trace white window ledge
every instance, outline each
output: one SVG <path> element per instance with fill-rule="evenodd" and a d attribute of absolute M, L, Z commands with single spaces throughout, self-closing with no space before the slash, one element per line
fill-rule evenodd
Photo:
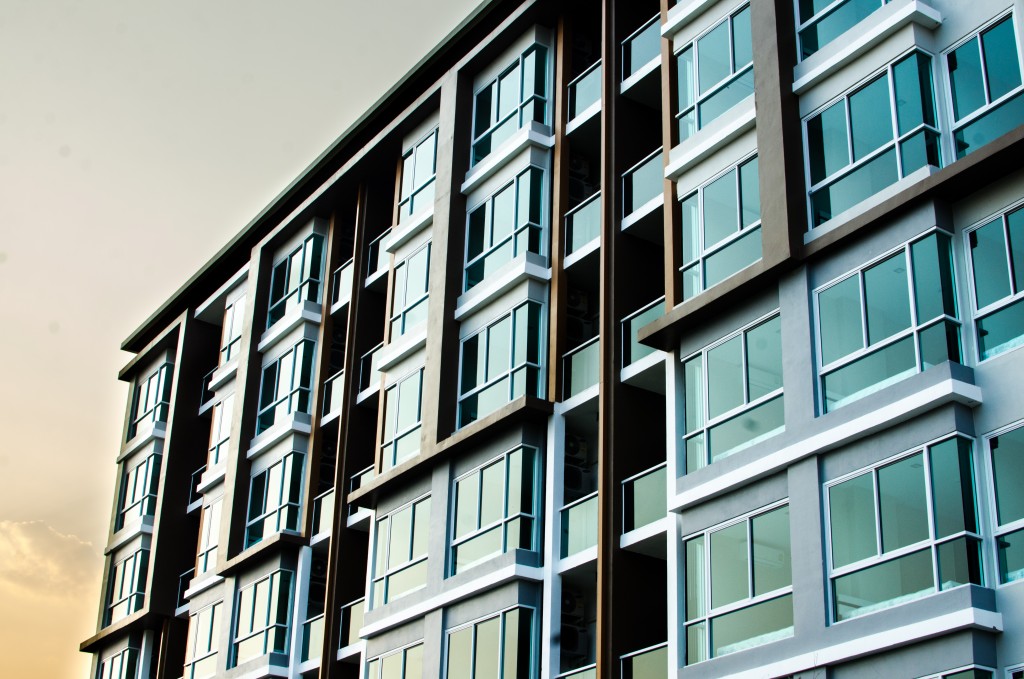
<path fill-rule="evenodd" d="M 529 125 L 520 128 L 513 136 L 492 152 L 480 163 L 475 166 L 467 173 L 466 178 L 460 189 L 462 193 L 467 195 L 502 168 L 510 160 L 516 156 L 527 147 L 532 146 L 538 147 L 544 150 L 549 150 L 554 147 L 554 138 L 549 127 L 532 121 Z"/>
<path fill-rule="evenodd" d="M 153 531 L 153 516 L 136 517 L 136 518 L 127 522 L 124 526 L 113 535 L 111 540 L 104 549 L 104 555 L 108 555 L 112 553 L 134 539 L 142 535 L 152 535 Z"/>
<path fill-rule="evenodd" d="M 634 73 L 620 83 L 620 94 L 624 94 L 634 87 L 641 81 L 659 69 L 661 64 L 661 59 L 660 55 L 652 59 L 643 65 Z"/>
<path fill-rule="evenodd" d="M 665 177 L 675 181 L 686 171 L 704 160 L 755 126 L 755 98 L 752 94 L 685 141 L 670 150 L 669 162 L 665 170 Z"/>
<path fill-rule="evenodd" d="M 365 641 L 360 641 L 340 648 L 337 653 L 336 657 L 338 661 L 344 661 L 351 658 L 365 654 Z"/>
<path fill-rule="evenodd" d="M 400 362 L 425 347 L 427 335 L 427 322 L 424 321 L 405 334 L 380 349 L 378 355 L 378 372 L 386 373 Z"/>
<path fill-rule="evenodd" d="M 383 244 L 383 249 L 387 252 L 394 254 L 403 245 L 408 242 L 420 232 L 432 224 L 433 220 L 433 207 L 432 205 L 411 217 L 407 222 L 393 226 L 390 235 Z"/>
<path fill-rule="evenodd" d="M 718 0 L 692 0 L 688 2 L 681 2 L 673 6 L 668 13 L 667 20 L 661 27 L 662 36 L 673 41 L 682 29 L 691 23 L 710 7 L 718 2 Z"/>
<path fill-rule="evenodd" d="M 893 0 L 872 13 L 866 18 L 811 56 L 794 67 L 793 88 L 794 93 L 801 94 L 861 56 L 887 38 L 912 22 L 932 31 L 942 23 L 942 17 L 939 11 L 920 0 Z"/>
<path fill-rule="evenodd" d="M 209 387 L 210 392 L 215 392 L 225 386 L 230 380 L 234 378 L 237 372 L 239 358 L 235 357 L 223 365 L 218 367 L 211 376 Z"/>
<path fill-rule="evenodd" d="M 597 546 L 595 545 L 572 555 L 558 560 L 557 571 L 560 575 L 570 571 L 597 560 Z"/>
<path fill-rule="evenodd" d="M 226 464 L 223 462 L 204 472 L 197 487 L 196 491 L 202 494 L 207 493 L 210 489 L 222 483 L 226 474 Z"/>
<path fill-rule="evenodd" d="M 251 440 L 250 447 L 246 455 L 247 459 L 252 460 L 287 438 L 294 435 L 309 435 L 311 431 L 309 416 L 304 413 L 293 413 L 283 421 L 275 423 L 271 428 L 261 433 Z"/>
<path fill-rule="evenodd" d="M 600 99 L 583 111 L 576 116 L 566 124 L 566 135 L 572 134 L 572 132 L 586 124 L 592 118 L 600 114 L 602 107 L 602 103 Z"/>
<path fill-rule="evenodd" d="M 159 441 L 154 447 L 155 452 L 162 453 L 162 443 L 166 436 L 166 423 L 162 421 L 158 421 L 149 425 L 143 425 L 135 436 L 126 443 L 115 462 L 119 463 L 151 442 Z"/>
<path fill-rule="evenodd" d="M 528 252 L 517 257 L 503 267 L 494 275 L 488 277 L 458 298 L 454 315 L 456 321 L 461 321 L 469 315 L 515 287 L 523 280 L 530 279 L 547 282 L 552 278 L 545 257 Z"/>
<path fill-rule="evenodd" d="M 257 347 L 260 353 L 266 353 L 268 349 L 304 322 L 319 325 L 322 319 L 320 305 L 305 299 L 302 305 L 289 310 L 287 314 L 264 332 Z M 315 340 L 315 335 L 311 338 Z"/>
<path fill-rule="evenodd" d="M 209 571 L 191 580 L 189 588 L 182 594 L 185 599 L 189 599 L 196 595 L 224 582 L 224 578 Z"/>
<path fill-rule="evenodd" d="M 637 549 L 641 544 L 656 538 L 660 538 L 663 540 L 673 526 L 672 519 L 667 516 L 668 513 L 666 508 L 666 517 L 659 519 L 648 524 L 624 533 L 620 537 L 620 548 L 624 550 L 638 551 L 643 553 L 643 549 Z"/>

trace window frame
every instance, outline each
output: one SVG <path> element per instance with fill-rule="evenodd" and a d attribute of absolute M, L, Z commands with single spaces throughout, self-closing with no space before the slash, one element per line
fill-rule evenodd
<path fill-rule="evenodd" d="M 216 567 L 218 554 L 220 525 L 222 513 L 222 497 L 218 497 L 209 504 L 202 507 L 196 557 L 195 576 L 197 577 L 211 571 Z"/>
<path fill-rule="evenodd" d="M 709 120 L 704 121 L 701 115 L 701 106 L 740 81 L 748 73 L 753 74 L 754 60 L 752 43 L 750 48 L 751 60 L 741 65 L 736 63 L 736 38 L 734 34 L 734 19 L 745 11 L 750 12 L 750 0 L 746 0 L 731 9 L 720 19 L 685 44 L 673 50 L 672 56 L 676 63 L 677 77 L 676 88 L 676 99 L 673 109 L 673 118 L 678 134 L 678 145 L 693 137 L 709 124 L 723 115 L 749 96 L 744 96 Z M 727 26 L 729 53 L 729 74 L 708 88 L 703 93 L 700 89 L 699 64 L 700 59 L 698 43 L 724 24 Z M 688 51 L 691 55 L 691 81 L 688 88 L 686 107 L 683 106 L 682 75 L 684 69 L 680 65 L 682 55 Z M 689 123 L 684 123 L 684 119 L 692 113 L 692 117 Z M 751 82 L 751 94 L 755 84 Z"/>
<path fill-rule="evenodd" d="M 424 211 L 423 207 L 417 204 L 417 199 L 425 197 L 428 190 L 434 183 L 436 178 L 437 148 L 439 125 L 434 125 L 429 131 L 419 137 L 403 152 L 400 165 L 399 198 L 397 206 L 398 215 L 397 223 L 402 224 L 413 216 Z M 417 175 L 417 171 L 421 149 L 428 140 L 432 140 L 433 145 L 430 151 L 431 155 L 431 171 L 428 178 L 422 180 Z M 407 171 L 411 168 L 413 177 L 410 185 L 406 184 Z M 433 210 L 433 196 L 428 202 Z"/>
<path fill-rule="evenodd" d="M 811 291 L 815 345 L 816 390 L 818 394 L 818 412 L 823 415 L 832 412 L 928 369 L 924 364 L 921 335 L 929 329 L 945 324 L 948 332 L 951 323 L 957 330 L 960 357 L 958 363 L 965 364 L 963 322 L 960 318 L 962 304 L 958 296 L 956 261 L 953 251 L 953 235 L 942 227 L 932 227 L 865 263 L 815 288 Z M 910 325 L 871 344 L 869 335 L 868 304 L 865 283 L 865 272 L 902 253 L 904 258 Z M 860 307 L 861 333 L 862 347 L 824 364 L 820 298 L 822 293 L 844 283 L 857 276 Z M 951 315 L 947 312 L 921 321 L 918 317 L 915 271 L 913 260 L 913 246 L 926 240 L 934 235 L 946 238 L 949 251 L 950 292 L 956 315 Z M 909 338 L 913 338 L 915 359 L 914 372 L 903 376 L 891 376 L 839 401 L 832 409 L 827 406 L 826 378 L 872 355 L 878 354 Z"/>
<path fill-rule="evenodd" d="M 169 413 L 174 364 L 169 360 L 165 360 L 153 371 L 147 374 L 145 378 L 136 381 L 133 392 L 128 431 L 126 440 L 131 441 L 139 432 L 139 427 L 149 421 L 154 424 L 167 421 Z"/>
<path fill-rule="evenodd" d="M 1018 578 L 1003 581 L 1000 554 L 1000 538 L 1017 533 L 1024 539 L 1024 516 L 1005 523 L 999 523 L 998 502 L 998 488 L 993 455 L 992 440 L 1014 431 L 1024 432 L 1024 420 L 1019 420 L 985 435 L 983 439 L 984 478 L 988 486 L 985 501 L 985 508 L 991 520 L 992 546 L 988 553 L 994 566 L 995 577 L 993 586 L 997 588 L 1009 586 L 1024 582 L 1024 575 Z"/>
<path fill-rule="evenodd" d="M 139 611 L 145 604 L 149 565 L 149 549 L 141 547 L 112 563 L 108 577 L 106 604 L 104 611 L 105 627 L 124 619 Z M 125 609 L 124 614 L 118 612 L 115 618 L 115 610 L 123 605 Z M 132 569 L 128 575 L 128 568 Z"/>
<path fill-rule="evenodd" d="M 220 348 L 220 365 L 222 366 L 237 358 L 241 350 L 240 346 L 243 333 L 247 301 L 246 295 L 243 294 L 226 304 L 224 312 Z"/>
<path fill-rule="evenodd" d="M 275 533 L 299 533 L 301 529 L 302 502 L 304 497 L 305 476 L 304 472 L 305 456 L 302 452 L 291 450 L 262 469 L 254 470 L 250 476 L 249 499 L 246 512 L 245 537 L 245 548 L 251 547 Z M 270 481 L 274 479 L 274 470 L 281 466 L 280 483 L 276 491 L 270 487 Z M 255 492 L 257 481 L 262 476 L 262 492 L 258 498 Z M 267 521 L 272 521 L 272 527 L 268 530 Z M 258 506 L 259 514 L 252 514 Z M 260 532 L 256 534 L 256 526 L 259 526 Z M 294 496 L 288 489 L 294 489 Z M 272 505 L 271 501 L 278 503 Z"/>
<path fill-rule="evenodd" d="M 235 595 L 235 604 L 231 642 L 231 666 L 236 667 L 241 664 L 272 653 L 280 653 L 287 654 L 290 644 L 289 633 L 292 621 L 292 602 L 294 594 L 294 573 L 286 569 L 277 569 L 245 585 L 239 587 Z M 258 586 L 269 582 L 269 592 L 266 597 L 267 606 L 263 616 L 264 620 L 262 627 L 257 627 L 257 606 L 260 600 L 255 591 Z M 250 657 L 241 658 L 239 645 L 262 636 L 263 652 Z M 251 627 L 243 632 L 242 617 L 243 594 L 252 589 L 251 607 L 248 614 L 251 619 Z M 283 629 L 284 646 L 282 650 L 268 649 L 268 641 L 274 632 L 279 632 Z M 280 610 L 283 603 L 285 613 L 285 623 L 280 622 Z M 285 594 L 284 602 L 281 601 L 282 590 Z"/>
<path fill-rule="evenodd" d="M 417 641 L 386 652 L 368 659 L 365 662 L 363 671 L 366 679 L 391 679 L 382 675 L 384 660 L 398 654 L 402 654 L 402 662 L 401 679 L 405 679 L 410 661 L 408 656 L 409 652 L 416 648 L 420 648 L 420 658 L 419 662 L 422 666 L 422 653 L 424 646 L 424 640 Z"/>
<path fill-rule="evenodd" d="M 196 665 L 217 656 L 220 650 L 219 645 L 219 624 L 218 617 L 222 615 L 223 601 L 217 601 L 190 614 L 186 640 L 185 659 L 182 679 L 205 679 L 216 676 L 216 668 L 211 674 L 196 674 Z M 203 630 L 193 628 L 194 621 L 197 627 L 204 622 L 208 625 L 207 648 L 199 653 L 198 658 L 196 645 Z M 209 621 L 201 620 L 205 613 L 209 615 Z"/>
<path fill-rule="evenodd" d="M 756 150 L 686 194 L 679 201 L 684 218 L 680 220 L 681 237 L 680 242 L 681 251 L 677 271 L 680 278 L 684 300 L 693 298 L 761 260 L 763 256 L 763 244 L 759 237 L 758 258 L 714 283 L 707 285 L 707 262 L 716 255 L 723 253 L 746 238 L 753 237 L 754 233 L 761 234 L 762 221 L 760 214 L 759 157 Z M 738 228 L 711 246 L 705 246 L 705 215 L 704 196 L 707 189 L 730 174 L 735 174 L 737 217 Z M 754 163 L 756 174 L 758 197 L 757 209 L 758 217 L 748 225 L 743 224 L 745 208 L 743 198 L 743 179 L 742 169 Z M 696 197 L 696 217 L 697 221 L 694 225 L 696 240 L 694 244 L 695 253 L 692 259 L 686 261 L 686 235 L 684 225 L 686 209 L 685 202 Z M 687 270 L 695 269 L 697 273 L 696 287 L 691 295 L 686 295 L 686 280 Z"/>
<path fill-rule="evenodd" d="M 222 450 L 228 446 L 231 436 L 232 421 L 234 412 L 235 393 L 231 392 L 212 406 L 210 444 L 208 452 L 207 467 L 211 468 L 218 465 L 225 459 L 222 455 Z"/>
<path fill-rule="evenodd" d="M 96 673 L 96 679 L 135 679 L 138 673 L 138 668 L 140 649 L 136 646 L 129 645 L 99 661 Z M 114 671 L 114 662 L 118 665 L 116 675 Z"/>
<path fill-rule="evenodd" d="M 789 528 L 790 552 L 789 559 L 790 563 L 789 584 L 760 594 L 754 593 L 754 556 L 753 521 L 780 509 L 790 507 L 790 498 L 784 498 L 723 522 L 684 536 L 681 541 L 684 566 L 680 569 L 684 602 L 681 611 L 683 629 L 681 654 L 684 666 L 692 666 L 746 649 L 735 649 L 723 654 L 713 655 L 714 641 L 711 626 L 713 620 L 789 596 L 792 604 L 793 586 L 792 565 L 793 561 L 791 516 L 786 518 Z M 747 592 L 753 595 L 713 608 L 712 587 L 713 582 L 711 535 L 739 525 L 746 525 L 747 573 Z M 686 602 L 690 595 L 686 590 L 686 580 L 691 568 L 686 563 L 687 543 L 697 539 L 703 540 L 701 559 L 702 590 L 699 595 L 704 609 L 702 614 L 687 619 Z M 689 629 L 703 625 L 703 644 L 700 650 L 701 658 L 690 662 Z M 755 646 L 759 646 L 794 636 L 792 631 L 788 636 L 781 635 Z M 771 633 L 778 634 L 781 630 Z"/>
<path fill-rule="evenodd" d="M 833 41 L 838 39 L 873 13 L 894 0 L 875 0 L 876 7 L 848 27 L 834 38 L 818 46 L 814 51 L 805 54 L 802 32 L 813 25 L 818 24 L 842 10 L 844 6 L 857 0 L 835 0 L 825 7 L 814 14 L 809 18 L 801 22 L 800 0 L 794 0 L 794 17 L 796 22 L 797 55 L 798 63 L 806 60 L 824 48 Z"/>
<path fill-rule="evenodd" d="M 535 121 L 546 126 L 550 119 L 551 81 L 549 53 L 550 46 L 535 40 L 519 52 L 517 56 L 494 76 L 473 89 L 472 98 L 472 122 L 470 149 L 470 168 L 482 162 L 504 143 L 504 140 L 496 146 L 490 143 L 493 134 L 514 118 L 516 122 L 513 132 L 522 129 L 528 121 Z M 518 94 L 516 103 L 512 110 L 504 115 L 500 114 L 499 106 L 500 87 L 502 79 L 518 69 Z M 534 64 L 544 75 L 544 82 L 540 94 L 534 82 L 534 92 L 527 95 L 525 91 L 525 66 L 531 54 L 544 60 L 542 65 Z M 477 130 L 479 99 L 481 93 L 492 88 L 499 96 L 491 95 L 491 110 L 488 116 L 488 126 L 483 130 Z M 477 145 L 486 140 L 488 148 L 486 153 L 478 156 Z M 541 120 L 537 120 L 535 102 L 539 102 L 543 109 Z M 534 114 L 527 121 L 524 117 L 528 110 Z"/>
<path fill-rule="evenodd" d="M 504 672 L 506 661 L 505 653 L 507 644 L 505 635 L 508 628 L 507 616 L 513 611 L 518 611 L 520 617 L 518 621 L 519 627 L 516 631 L 517 638 L 520 642 L 523 623 L 523 612 L 527 613 L 526 619 L 529 625 L 528 646 L 528 666 L 525 671 L 528 678 L 533 679 L 537 674 L 536 670 L 538 645 L 535 639 L 538 616 L 536 606 L 518 603 L 445 630 L 443 644 L 443 666 L 440 676 L 451 679 L 454 675 L 450 672 L 451 662 L 451 640 L 453 635 L 472 629 L 470 636 L 470 667 L 465 679 L 481 679 L 476 677 L 477 637 L 477 626 L 496 619 L 499 625 L 498 634 L 499 655 L 496 661 L 499 672 L 497 679 L 517 679 L 523 675 L 524 670 L 517 665 L 516 677 L 505 677 Z M 521 643 L 516 649 L 521 649 Z"/>
<path fill-rule="evenodd" d="M 427 304 L 429 299 L 431 242 L 429 241 L 416 249 L 394 267 L 393 279 L 394 283 L 392 288 L 389 325 L 390 331 L 389 341 L 393 342 L 427 321 Z M 426 257 L 425 276 L 423 283 L 424 292 L 411 300 L 409 299 L 410 289 L 408 272 L 414 258 L 425 252 Z M 409 324 L 408 317 L 416 310 L 422 311 L 422 317 Z M 402 271 L 401 284 L 399 286 L 399 271 Z M 400 295 L 404 302 L 399 306 L 398 301 Z"/>
<path fill-rule="evenodd" d="M 546 258 L 545 242 L 546 208 L 548 201 L 547 172 L 544 167 L 531 163 L 517 171 L 499 187 L 466 211 L 466 235 L 464 249 L 463 280 L 463 292 L 467 292 L 481 283 L 484 279 L 471 284 L 470 269 L 477 265 L 481 265 L 507 245 L 511 243 L 511 256 L 496 268 L 500 269 L 524 253 L 531 252 Z M 495 234 L 496 199 L 508 190 L 512 190 L 511 232 L 496 242 Z M 479 210 L 483 210 L 485 244 L 479 253 L 470 256 L 470 233 L 473 217 Z M 530 209 L 535 202 L 540 207 L 536 222 L 531 220 Z M 522 193 L 525 189 L 529 192 L 526 198 L 526 215 L 521 215 Z M 525 235 L 525 249 L 520 248 L 520 238 Z M 535 236 L 537 244 L 536 251 L 530 248 Z M 533 191 L 540 191 L 535 199 Z"/>
<path fill-rule="evenodd" d="M 380 468 L 382 472 L 386 471 L 417 455 L 420 450 L 419 437 L 414 435 L 422 428 L 423 384 L 426 367 L 420 366 L 389 385 L 383 393 L 380 433 L 380 447 L 381 457 Z M 416 403 L 416 420 L 410 425 L 401 429 L 397 426 L 403 412 L 401 398 L 403 386 L 413 379 L 418 379 Z M 399 456 L 399 443 L 410 436 L 415 436 L 416 444 L 415 451 Z M 392 393 L 397 394 L 392 401 Z M 394 411 L 390 410 L 394 402 Z"/>
<path fill-rule="evenodd" d="M 449 561 L 449 574 L 453 576 L 470 569 L 499 555 L 518 549 L 538 551 L 538 532 L 540 527 L 538 503 L 540 494 L 538 467 L 540 452 L 536 447 L 522 443 L 495 456 L 454 478 L 451 483 L 449 532 L 450 538 L 448 551 Z M 502 484 L 503 490 L 500 517 L 482 526 L 483 511 L 484 485 L 481 481 L 484 470 L 502 464 Z M 476 485 L 474 528 L 460 535 L 457 533 L 459 513 L 459 484 L 476 475 L 481 478 Z M 494 530 L 500 530 L 500 548 L 459 568 L 456 555 L 457 549 Z M 510 515 L 510 498 L 514 489 L 510 488 L 510 466 L 514 453 L 522 453 L 522 466 L 519 473 L 522 486 L 518 491 L 521 495 L 529 482 L 531 506 Z M 515 521 L 529 520 L 530 548 L 509 545 L 509 526 Z M 526 478 L 527 464 L 530 469 L 530 480 Z"/>
<path fill-rule="evenodd" d="M 155 515 L 156 505 L 159 495 L 159 484 L 162 467 L 162 454 L 154 450 L 137 463 L 130 466 L 126 464 L 122 476 L 116 529 L 119 530 L 133 520 Z M 140 473 L 144 475 L 140 485 Z"/>
<path fill-rule="evenodd" d="M 503 401 L 503 405 L 515 401 L 515 375 L 522 370 L 523 378 L 528 383 L 529 370 L 534 370 L 537 387 L 536 394 L 529 394 L 524 384 L 524 394 L 543 398 L 545 387 L 543 380 L 545 368 L 545 352 L 541 344 L 546 336 L 545 307 L 543 303 L 529 298 L 518 303 L 509 310 L 502 313 L 472 333 L 460 339 L 459 356 L 459 371 L 457 417 L 460 429 L 478 420 L 494 410 L 481 414 L 478 407 L 472 420 L 465 420 L 464 406 L 467 401 L 506 379 L 508 380 L 507 399 Z M 507 319 L 510 321 L 509 336 L 509 359 L 507 368 L 493 376 L 487 374 L 487 358 L 490 347 L 490 330 Z M 485 344 L 482 350 L 477 352 L 478 361 L 482 356 L 484 377 L 483 381 L 472 386 L 469 390 L 463 391 L 466 367 L 465 346 L 470 340 L 477 339 L 483 335 Z M 521 309 L 526 309 L 527 332 L 524 336 L 527 346 L 522 349 L 524 361 L 514 363 L 517 352 L 516 341 L 516 312 Z M 538 327 L 532 330 L 536 334 L 537 350 L 537 360 L 532 363 L 529 359 L 530 329 L 529 325 L 530 305 L 536 309 Z"/>
<path fill-rule="evenodd" d="M 682 468 L 685 474 L 690 474 L 779 434 L 785 431 L 785 410 L 783 405 L 783 423 L 781 427 L 755 437 L 717 456 L 713 456 L 709 444 L 711 430 L 769 403 L 777 399 L 784 399 L 785 384 L 752 400 L 750 398 L 750 380 L 748 368 L 747 336 L 750 332 L 778 318 L 781 332 L 781 318 L 780 309 L 775 309 L 751 322 L 703 347 L 682 357 L 680 361 L 684 375 L 684 384 L 687 363 L 699 359 L 701 372 L 700 389 L 701 400 L 697 416 L 702 422 L 691 431 L 686 431 L 686 386 L 683 390 L 683 405 Z M 709 417 L 710 407 L 709 391 L 708 356 L 710 352 L 739 337 L 741 344 L 741 369 L 743 376 L 743 403 L 713 417 Z M 687 441 L 702 439 L 703 456 L 701 465 L 691 470 L 688 464 Z M 782 373 L 782 357 L 780 352 L 779 369 Z"/>
<path fill-rule="evenodd" d="M 282 257 L 276 257 L 270 272 L 266 328 L 268 329 L 287 315 L 290 304 L 298 305 L 305 301 L 320 303 L 322 299 L 326 249 L 324 235 L 314 231 L 305 237 L 299 245 L 290 249 Z M 296 255 L 300 256 L 298 261 L 299 273 L 295 274 L 293 270 L 295 264 L 294 259 Z M 283 288 L 275 293 L 279 281 L 283 281 Z M 317 258 L 317 248 L 320 254 Z M 302 278 L 294 280 L 298 276 Z"/>
<path fill-rule="evenodd" d="M 370 552 L 370 593 L 368 610 L 375 610 L 425 587 L 429 578 L 429 572 L 424 572 L 424 582 L 391 597 L 391 578 L 421 564 L 428 565 L 429 549 L 425 544 L 422 554 L 414 554 L 417 538 L 417 507 L 425 504 L 425 524 L 423 542 L 428 543 L 430 534 L 430 514 L 432 498 L 429 492 L 395 508 L 382 517 L 374 519 L 373 548 Z M 409 557 L 400 563 L 390 566 L 393 533 L 392 526 L 394 517 L 407 509 L 411 512 L 408 548 Z M 380 527 L 385 521 L 387 526 L 387 535 L 383 536 Z M 383 553 L 378 551 L 381 547 L 382 538 L 387 541 Z"/>
<path fill-rule="evenodd" d="M 256 434 L 261 434 L 279 423 L 277 412 L 279 406 L 286 404 L 283 415 L 288 416 L 297 413 L 311 414 L 313 406 L 312 398 L 313 378 L 317 361 L 315 340 L 304 338 L 263 364 L 260 373 L 260 384 L 257 403 Z M 274 370 L 273 399 L 267 404 L 268 372 Z M 282 367 L 285 360 L 289 360 L 289 372 L 287 382 L 282 382 Z M 296 356 L 301 350 L 301 355 L 297 361 Z M 286 390 L 282 396 L 282 387 Z"/>
<path fill-rule="evenodd" d="M 822 502 L 825 533 L 825 566 L 827 583 L 828 625 L 835 625 L 971 584 L 986 586 L 984 548 L 985 540 L 980 503 L 978 497 L 980 472 L 976 439 L 959 432 L 929 441 L 922 445 L 892 455 L 822 483 Z M 881 496 L 878 479 L 880 470 L 911 459 L 916 455 L 921 455 L 924 484 L 924 507 L 928 528 L 927 537 L 884 553 Z M 871 610 L 841 618 L 838 614 L 835 587 L 838 579 L 925 552 L 929 554 L 932 585 L 930 591 L 913 593 L 875 604 Z M 830 489 L 864 475 L 870 475 L 872 480 L 875 539 L 875 553 L 836 568 L 834 564 Z M 971 497 L 973 504 L 975 531 L 965 529 L 939 537 L 936 533 L 936 500 L 934 491 L 932 449 L 949 442 L 963 443 L 969 446 Z M 938 551 L 941 545 L 954 543 L 959 540 L 975 541 L 978 551 L 980 583 L 959 583 L 947 589 L 942 588 Z"/>
<path fill-rule="evenodd" d="M 804 153 L 804 168 L 807 202 L 808 230 L 816 229 L 925 167 L 944 168 L 942 122 L 938 106 L 935 71 L 939 60 L 937 55 L 919 46 L 914 46 L 882 66 L 839 95 L 800 119 Z M 848 207 L 838 211 L 830 209 L 830 216 L 816 223 L 814 199 L 816 195 L 850 177 L 891 151 L 895 154 L 895 181 L 859 199 Z M 890 118 L 890 139 L 856 159 L 853 129 L 851 123 L 851 99 L 883 78 L 886 80 Z M 923 56 L 930 61 L 928 69 L 933 126 L 923 120 L 905 132 L 900 133 L 894 68 L 916 55 Z M 847 163 L 814 183 L 811 171 L 811 145 L 809 128 L 811 122 L 838 104 L 843 104 Z M 908 172 L 904 158 L 903 146 L 919 133 L 926 138 L 931 134 L 939 165 L 925 164 Z"/>
<path fill-rule="evenodd" d="M 1024 305 L 1024 284 L 1015 292 L 1015 272 L 1009 226 L 1009 216 L 1018 213 L 1024 213 L 1024 201 L 1018 201 L 964 229 L 963 234 L 965 259 L 969 272 L 968 283 L 975 349 L 973 356 L 978 364 L 982 363 L 1014 350 L 1024 345 L 1024 332 L 1019 336 L 1017 345 L 998 351 L 987 356 L 982 355 L 981 331 L 979 322 L 996 315 L 1019 304 Z M 990 225 L 998 220 L 1002 223 L 1002 243 L 1005 254 L 1010 293 L 982 307 L 978 306 L 977 274 L 971 241 L 974 234 L 981 229 Z M 1024 240 L 1020 246 L 1024 251 Z M 1024 279 L 1024 271 L 1020 274 Z"/>

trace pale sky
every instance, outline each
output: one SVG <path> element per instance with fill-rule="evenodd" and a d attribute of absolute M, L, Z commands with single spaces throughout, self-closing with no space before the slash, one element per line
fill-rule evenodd
<path fill-rule="evenodd" d="M 120 343 L 395 82 L 465 17 L 480 0 L 301 0 L 179 0 L 162 2 L 131 0 L 0 0 L 0 677 L 87 677 L 90 658 L 76 649 L 95 629 L 103 548 L 107 537 L 127 387 L 115 377 L 130 356 L 119 350 Z"/>

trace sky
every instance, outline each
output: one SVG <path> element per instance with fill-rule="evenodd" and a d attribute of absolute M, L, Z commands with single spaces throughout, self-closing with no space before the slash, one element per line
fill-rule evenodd
<path fill-rule="evenodd" d="M 480 0 L 299 0 L 176 0 L 170 3 L 129 0 L 1 0 L 0 5 L 0 677 L 87 677 L 91 660 L 77 646 L 95 632 L 103 550 L 109 529 L 118 450 L 128 388 L 115 377 L 132 356 L 119 350 L 119 344 L 474 8 Z"/>

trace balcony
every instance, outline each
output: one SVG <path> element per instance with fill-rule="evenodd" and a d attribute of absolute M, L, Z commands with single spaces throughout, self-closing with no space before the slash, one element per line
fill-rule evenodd
<path fill-rule="evenodd" d="M 359 635 L 363 622 L 365 606 L 365 599 L 361 598 L 341 607 L 340 615 L 340 624 L 339 647 L 337 655 L 338 659 L 356 663 L 360 660 L 363 648 L 363 641 Z"/>
<path fill-rule="evenodd" d="M 187 613 L 188 605 L 188 600 L 185 595 L 195 574 L 195 568 L 193 567 L 179 575 L 179 580 L 176 601 L 176 615 Z"/>
<path fill-rule="evenodd" d="M 663 462 L 622 482 L 623 504 L 623 531 L 628 532 L 646 526 L 666 517 L 667 513 L 666 488 L 666 463 Z"/>
<path fill-rule="evenodd" d="M 580 553 L 590 548 L 595 548 L 597 544 L 598 516 L 598 493 L 596 491 L 566 506 L 561 509 L 561 547 L 560 556 L 564 559 Z"/>
<path fill-rule="evenodd" d="M 660 14 L 656 14 L 622 42 L 622 79 L 620 87 L 620 93 L 655 110 L 660 109 L 660 81 L 658 76 L 661 59 L 661 35 Z"/>
<path fill-rule="evenodd" d="M 660 147 L 622 174 L 623 206 L 623 218 L 621 227 L 624 231 L 658 244 L 662 243 L 664 239 L 660 209 L 663 203 L 664 165 Z"/>
<path fill-rule="evenodd" d="M 599 337 L 595 337 L 563 355 L 563 400 L 568 400 L 581 394 L 588 389 L 597 386 L 599 379 L 599 352 L 600 348 Z"/>
<path fill-rule="evenodd" d="M 350 302 L 353 284 L 354 260 L 350 259 L 333 272 L 331 285 L 332 289 L 331 312 L 332 314 L 339 310 Z"/>
<path fill-rule="evenodd" d="M 191 476 L 187 512 L 191 512 L 201 507 L 203 496 L 199 489 L 199 487 L 202 481 L 202 477 L 208 467 L 204 465 L 194 471 Z"/>
<path fill-rule="evenodd" d="M 597 115 L 601 109 L 602 81 L 602 63 L 598 61 L 592 65 L 568 84 L 568 98 L 569 114 L 566 130 L 568 135 L 585 126 L 590 127 L 587 122 L 599 120 Z"/>
<path fill-rule="evenodd" d="M 621 381 L 628 384 L 661 394 L 665 394 L 665 376 L 664 353 L 638 341 L 639 329 L 662 317 L 665 312 L 664 296 L 626 316 L 621 322 L 622 344 L 622 358 Z"/>
<path fill-rule="evenodd" d="M 315 497 L 313 504 L 312 531 L 313 537 L 330 535 L 331 531 L 335 506 L 335 493 L 333 488 Z"/>
<path fill-rule="evenodd" d="M 663 643 L 648 648 L 621 656 L 621 666 L 622 670 L 621 677 L 641 677 L 645 679 L 668 679 L 668 661 L 667 644 Z"/>
<path fill-rule="evenodd" d="M 379 357 L 381 351 L 384 345 L 381 342 L 360 358 L 359 394 L 356 401 L 360 402 L 369 396 L 379 388 L 381 380 L 381 373 L 379 369 L 380 362 Z"/>
<path fill-rule="evenodd" d="M 382 287 L 386 286 L 387 273 L 390 267 L 389 252 L 383 247 L 391 232 L 390 227 L 370 243 L 367 252 L 368 269 L 365 283 L 365 287 Z"/>
<path fill-rule="evenodd" d="M 203 376 L 201 385 L 200 406 L 199 411 L 200 413 L 204 412 L 214 399 L 215 395 L 214 390 L 211 388 L 212 378 L 217 369 L 216 366 Z"/>
<path fill-rule="evenodd" d="M 596 679 L 596 664 L 589 664 L 591 665 L 576 669 L 557 675 L 556 679 Z M 633 675 L 640 677 L 645 675 Z"/>
<path fill-rule="evenodd" d="M 347 527 L 362 530 L 368 530 L 370 519 L 372 512 L 368 509 L 350 503 L 348 510 L 348 515 L 346 523 Z M 371 465 L 355 473 L 350 477 L 349 484 L 349 492 L 355 491 L 371 481 L 375 476 L 375 467 Z"/>
<path fill-rule="evenodd" d="M 325 421 L 340 414 L 342 405 L 344 390 L 344 370 L 340 370 L 332 376 L 327 379 L 324 384 L 322 417 Z"/>
<path fill-rule="evenodd" d="M 588 198 L 568 212 L 565 217 L 565 236 L 566 240 L 565 259 L 566 268 L 600 246 L 601 215 L 600 192 Z"/>
<path fill-rule="evenodd" d="M 303 624 L 301 654 L 301 662 L 320 659 L 322 655 L 324 635 L 325 619 L 324 614 L 322 613 L 308 620 Z"/>

